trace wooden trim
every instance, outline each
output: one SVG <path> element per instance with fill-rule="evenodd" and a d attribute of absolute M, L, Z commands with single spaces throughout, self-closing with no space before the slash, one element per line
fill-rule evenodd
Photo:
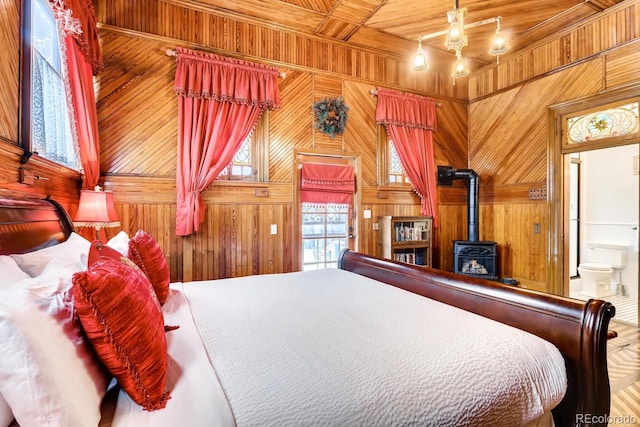
<path fill-rule="evenodd" d="M 448 101 L 468 105 L 467 93 L 464 98 L 459 98 L 441 93 L 421 90 L 414 86 L 406 87 L 390 81 L 374 80 L 359 75 L 342 73 L 326 69 L 320 69 L 291 62 L 280 61 L 249 54 L 242 54 L 209 46 L 204 46 L 187 41 L 165 36 L 143 32 L 98 22 L 97 26 L 100 32 L 107 31 L 132 37 L 164 43 L 171 46 L 179 46 L 232 58 L 251 61 L 284 69 L 308 72 L 325 76 L 333 76 L 352 81 L 369 84 L 376 87 L 382 85 L 388 88 L 430 97 L 438 101 Z M 401 69 L 406 60 L 406 56 L 395 60 Z M 321 41 L 335 45 L 339 48 L 345 48 L 342 44 L 322 39 Z M 356 46 L 348 46 L 347 49 L 353 49 L 359 53 L 363 50 Z M 382 52 L 365 52 L 372 55 L 382 55 Z M 468 84 L 465 79 L 464 84 Z"/>
<path fill-rule="evenodd" d="M 569 289 L 563 286 L 564 269 L 563 260 L 564 256 L 562 211 L 563 213 L 563 188 L 561 176 L 562 169 L 560 148 L 561 144 L 560 123 L 554 111 L 550 108 L 547 115 L 548 130 L 547 161 L 547 189 L 548 209 L 547 264 L 546 268 L 548 288 L 551 293 L 559 295 L 568 294 Z"/>
<path fill-rule="evenodd" d="M 544 181 L 539 181 L 535 182 L 529 182 L 513 184 L 504 184 L 480 185 L 480 203 L 485 204 L 512 203 L 545 203 L 547 199 L 541 199 L 531 200 L 529 197 L 530 190 L 535 189 L 546 189 L 548 184 Z"/>
<path fill-rule="evenodd" d="M 499 64 L 494 64 L 475 70 L 470 74 L 468 86 L 470 102 L 476 102 L 534 81 L 569 68 L 598 58 L 602 59 L 602 68 L 606 69 L 608 55 L 619 50 L 624 49 L 640 44 L 640 39 L 637 34 L 637 19 L 620 19 L 616 14 L 626 14 L 632 16 L 637 8 L 637 0 L 627 0 L 598 13 L 535 43 L 502 58 Z M 563 59 L 548 64 L 547 70 L 534 75 L 535 71 L 528 67 L 536 53 L 546 48 L 551 49 L 559 49 Z M 581 28 L 600 28 L 602 33 L 600 37 L 604 46 L 605 41 L 611 46 L 590 54 L 580 51 L 587 42 L 581 39 L 585 36 L 579 32 Z M 504 86 L 500 86 L 499 75 L 507 72 L 517 76 L 520 80 Z M 618 27 L 616 32 L 603 30 L 610 26 L 613 21 Z"/>

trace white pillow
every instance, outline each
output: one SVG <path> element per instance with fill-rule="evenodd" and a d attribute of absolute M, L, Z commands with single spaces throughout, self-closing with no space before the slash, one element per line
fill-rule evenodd
<path fill-rule="evenodd" d="M 57 259 L 65 261 L 81 262 L 83 261 L 86 266 L 88 254 L 91 244 L 87 239 L 73 232 L 66 241 L 56 245 L 32 252 L 18 255 L 10 255 L 16 262 L 21 269 L 32 277 L 35 277 L 41 274 L 45 266 L 53 259 Z"/>
<path fill-rule="evenodd" d="M 6 427 L 10 425 L 14 418 L 12 411 L 8 404 L 2 395 L 0 393 L 0 427 Z"/>
<path fill-rule="evenodd" d="M 8 403 L 18 424 L 24 426 L 50 425 L 76 427 L 97 426 L 100 420 L 100 404 L 106 390 L 107 380 L 106 372 L 83 335 L 79 320 L 72 309 L 71 277 L 77 269 L 77 264 L 57 260 L 47 265 L 41 276 L 24 280 L 12 288 L 0 292 L 0 392 Z"/>
<path fill-rule="evenodd" d="M 130 238 L 128 234 L 124 231 L 121 231 L 117 234 L 107 242 L 107 246 L 108 246 L 117 251 L 122 255 L 128 257 L 129 244 Z"/>
<path fill-rule="evenodd" d="M 2 279 L 0 282 L 0 289 L 10 287 L 21 280 L 31 277 L 27 273 L 20 269 L 20 268 L 14 259 L 9 256 L 5 255 L 0 255 L 0 276 Z"/>

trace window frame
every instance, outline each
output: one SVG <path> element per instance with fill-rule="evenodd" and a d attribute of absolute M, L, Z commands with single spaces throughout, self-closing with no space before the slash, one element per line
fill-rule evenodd
<path fill-rule="evenodd" d="M 378 180 L 379 186 L 396 188 L 401 189 L 412 189 L 411 184 L 408 176 L 403 166 L 403 178 L 402 182 L 390 182 L 389 177 L 390 173 L 391 149 L 392 140 L 389 138 L 384 125 L 380 124 L 377 131 L 378 139 Z"/>
<path fill-rule="evenodd" d="M 33 92 L 33 57 L 32 22 L 33 2 L 38 0 L 21 0 L 20 44 L 20 75 L 19 90 L 20 94 L 19 105 L 19 133 L 18 137 L 19 145 L 23 151 L 20 162 L 24 164 L 28 162 L 35 153 L 38 157 L 38 159 L 53 166 L 75 172 L 80 174 L 81 168 L 81 161 L 76 152 L 76 168 L 49 158 L 34 151 L 33 142 L 33 123 L 34 125 L 32 104 Z M 59 49 L 65 41 L 58 39 Z M 46 0 L 44 2 L 51 7 L 50 3 Z M 66 64 L 62 63 L 63 71 Z M 70 125 L 72 118 L 68 117 Z"/>
<path fill-rule="evenodd" d="M 269 125 L 269 110 L 264 110 L 261 115 L 255 128 L 250 136 L 251 140 L 251 165 L 253 172 L 251 176 L 239 176 L 235 177 L 230 174 L 224 175 L 220 174 L 214 181 L 214 183 L 243 183 L 266 182 L 269 180 L 268 173 L 269 151 L 268 147 L 269 137 L 268 133 Z M 232 160 L 225 168 L 229 168 L 234 164 Z"/>
<path fill-rule="evenodd" d="M 561 114 L 561 152 L 566 153 L 591 149 L 628 144 L 630 140 L 634 140 L 640 138 L 640 132 L 617 136 L 594 139 L 589 141 L 577 142 L 569 142 L 568 137 L 568 119 L 610 109 L 635 102 L 640 102 L 640 96 L 635 95 L 625 98 L 594 105 L 588 107 L 583 109 L 564 113 Z"/>

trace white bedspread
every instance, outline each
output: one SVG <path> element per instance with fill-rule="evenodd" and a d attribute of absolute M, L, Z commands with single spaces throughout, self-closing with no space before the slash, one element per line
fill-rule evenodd
<path fill-rule="evenodd" d="M 127 393 L 121 390 L 117 396 L 117 404 L 113 414 L 103 412 L 103 417 L 108 417 L 100 424 L 121 427 L 212 427 L 234 425 L 233 415 L 209 360 L 192 318 L 190 309 L 179 284 L 172 284 L 172 288 L 168 299 L 163 308 L 166 325 L 180 325 L 179 329 L 167 333 L 168 355 L 167 389 L 171 392 L 171 398 L 164 409 L 153 411 L 145 411 L 130 398 Z"/>
<path fill-rule="evenodd" d="M 563 358 L 553 345 L 535 336 L 481 317 L 342 270 L 326 270 L 188 283 L 182 286 L 204 345 L 238 426 L 353 426 L 357 425 L 482 426 L 519 426 L 537 418 L 559 403 L 566 390 L 566 376 Z M 215 425 L 183 423 L 179 425 Z"/>

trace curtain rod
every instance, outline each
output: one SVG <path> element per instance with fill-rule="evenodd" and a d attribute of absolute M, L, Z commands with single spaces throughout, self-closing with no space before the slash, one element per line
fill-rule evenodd
<path fill-rule="evenodd" d="M 369 91 L 372 96 L 376 96 L 378 95 L 378 91 L 375 89 L 370 89 L 370 91 Z M 440 102 L 435 102 L 435 105 L 438 107 L 442 107 L 442 103 Z"/>
<path fill-rule="evenodd" d="M 166 49 L 166 51 L 165 52 L 167 56 L 177 57 L 177 54 L 176 50 L 172 49 Z M 285 78 L 286 76 L 286 72 L 280 71 L 279 70 L 278 75 L 281 78 Z"/>

